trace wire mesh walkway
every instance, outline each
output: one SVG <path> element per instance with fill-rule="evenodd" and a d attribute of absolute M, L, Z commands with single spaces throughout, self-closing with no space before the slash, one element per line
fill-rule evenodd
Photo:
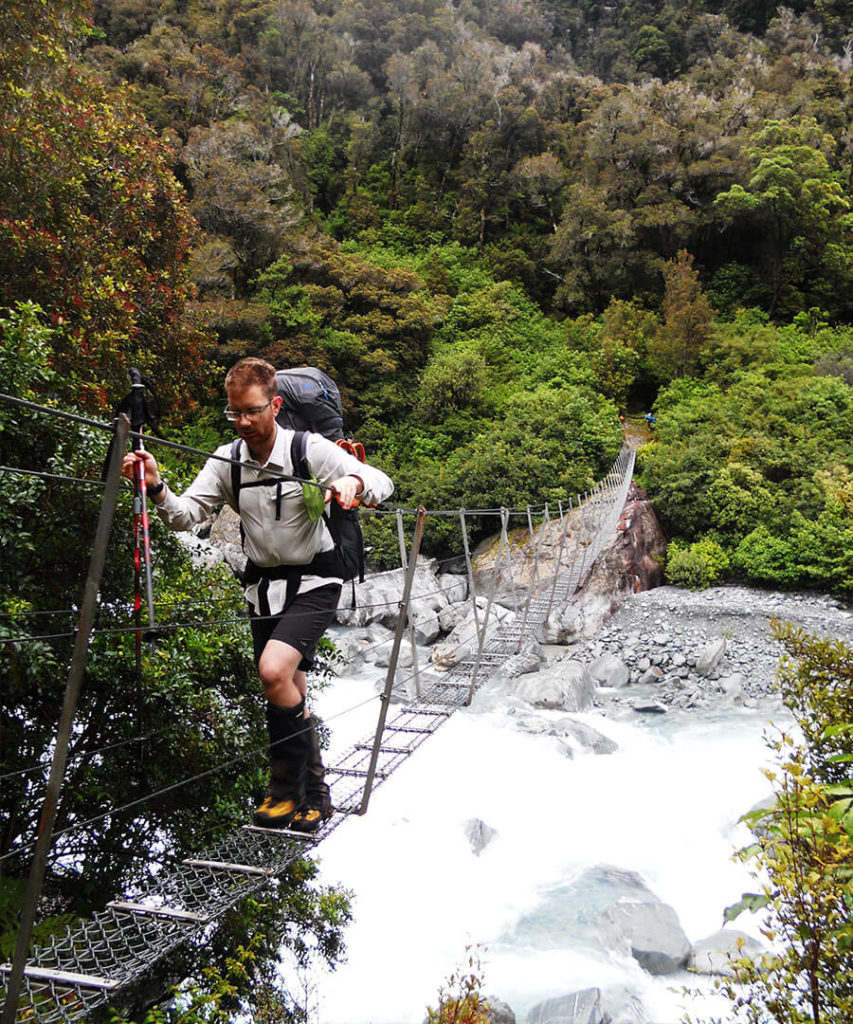
<path fill-rule="evenodd" d="M 408 680 L 417 695 L 392 709 L 377 734 L 357 743 L 326 771 L 336 811 L 320 833 L 311 836 L 247 826 L 200 857 L 180 861 L 130 897 L 107 904 L 106 909 L 31 952 L 16 1020 L 56 1024 L 81 1020 L 106 1003 L 122 988 L 140 980 L 154 964 L 186 940 L 203 937 L 205 929 L 231 908 L 262 887 L 339 826 L 348 815 L 364 811 L 362 796 L 393 773 L 459 708 L 469 703 L 476 685 L 535 638 L 552 613 L 561 611 L 588 573 L 618 521 L 632 477 L 635 451 L 624 448 L 608 474 L 582 502 L 551 520 L 546 515 L 537 531 L 529 517 L 533 576 L 515 595 L 515 620 L 489 632 L 489 612 L 497 595 L 499 571 L 506 563 L 510 587 L 516 592 L 505 514 L 486 609 L 476 628 L 475 646 L 445 673 L 413 674 Z"/>

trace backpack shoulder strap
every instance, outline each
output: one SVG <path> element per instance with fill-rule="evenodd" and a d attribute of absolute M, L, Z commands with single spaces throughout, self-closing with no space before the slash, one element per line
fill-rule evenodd
<path fill-rule="evenodd" d="M 230 457 L 233 460 L 230 466 L 232 491 L 235 505 L 235 509 L 239 514 L 239 499 L 241 487 L 242 475 L 242 466 L 238 464 L 240 457 L 240 447 L 243 439 L 237 437 L 232 443 Z"/>
<path fill-rule="evenodd" d="M 308 436 L 308 431 L 294 431 L 291 443 L 291 455 L 292 471 L 294 476 L 300 476 L 305 479 L 310 478 L 310 471 L 306 460 Z"/>

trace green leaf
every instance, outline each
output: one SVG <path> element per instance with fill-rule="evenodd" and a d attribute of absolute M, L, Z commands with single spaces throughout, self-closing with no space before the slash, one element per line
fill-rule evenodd
<path fill-rule="evenodd" d="M 303 483 L 302 488 L 304 504 L 309 517 L 312 523 L 317 522 L 320 517 L 323 513 L 325 506 L 323 490 L 319 487 L 308 483 Z M 316 482 L 313 473 L 311 479 Z"/>
<path fill-rule="evenodd" d="M 724 922 L 728 923 L 736 918 L 745 911 L 755 912 L 767 906 L 769 902 L 769 898 L 766 894 L 748 893 L 744 893 L 738 902 L 724 909 Z"/>

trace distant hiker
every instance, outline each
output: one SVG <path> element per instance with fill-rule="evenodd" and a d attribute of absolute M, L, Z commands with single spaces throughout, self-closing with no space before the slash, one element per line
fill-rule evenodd
<path fill-rule="evenodd" d="M 269 793 L 254 815 L 255 825 L 312 832 L 330 816 L 332 808 L 314 722 L 305 705 L 306 671 L 312 668 L 317 643 L 333 619 L 346 573 L 323 513 L 308 510 L 301 483 L 275 479 L 272 486 L 253 486 L 258 480 L 270 480 L 264 469 L 293 476 L 293 432 L 275 422 L 283 398 L 276 391 L 276 369 L 264 360 L 249 357 L 235 364 L 224 379 L 228 402 L 225 414 L 243 442 L 238 446 L 242 483 L 235 497 L 232 468 L 227 462 L 209 459 L 182 496 L 172 493 L 161 478 L 156 461 L 148 451 L 127 453 L 122 473 L 133 480 L 135 461 L 143 459 L 147 490 L 167 528 L 186 531 L 203 520 L 225 502 L 240 513 L 244 549 L 248 557 L 244 591 L 249 606 L 255 661 L 266 696 L 271 768 Z M 384 500 L 393 492 L 393 482 L 380 470 L 362 462 L 322 435 L 310 432 L 305 442 L 304 461 L 319 484 L 326 486 L 325 501 L 335 499 L 343 509 L 352 508 L 358 499 L 372 505 Z M 231 443 L 216 448 L 216 456 L 231 458 Z"/>
<path fill-rule="evenodd" d="M 647 412 L 644 417 L 649 428 L 651 430 L 653 429 L 656 423 L 656 418 L 654 414 L 650 412 Z"/>

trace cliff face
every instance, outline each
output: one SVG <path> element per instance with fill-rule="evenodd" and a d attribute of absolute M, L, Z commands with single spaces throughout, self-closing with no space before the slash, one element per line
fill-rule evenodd
<path fill-rule="evenodd" d="M 662 563 L 666 548 L 666 539 L 645 492 L 632 482 L 616 528 L 605 544 L 597 560 L 563 613 L 558 615 L 570 634 L 591 635 L 619 606 L 627 595 L 651 589 L 662 583 Z M 485 593 L 491 585 L 491 574 L 497 565 L 498 577 L 497 600 L 511 606 L 525 597 L 530 587 L 549 580 L 559 564 L 561 572 L 575 559 L 582 560 L 584 531 L 581 512 L 575 511 L 569 516 L 561 554 L 559 521 L 535 527 L 533 544 L 529 530 L 523 528 L 508 532 L 509 556 L 498 535 L 483 542 L 474 553 L 474 570 L 479 592 Z M 550 641 L 558 643 L 564 632 L 558 628 Z"/>
<path fill-rule="evenodd" d="M 643 490 L 632 481 L 616 530 L 601 553 L 583 589 L 587 592 L 620 595 L 648 590 L 660 585 L 662 581 L 662 563 L 666 548 L 666 541 L 659 522 Z"/>

